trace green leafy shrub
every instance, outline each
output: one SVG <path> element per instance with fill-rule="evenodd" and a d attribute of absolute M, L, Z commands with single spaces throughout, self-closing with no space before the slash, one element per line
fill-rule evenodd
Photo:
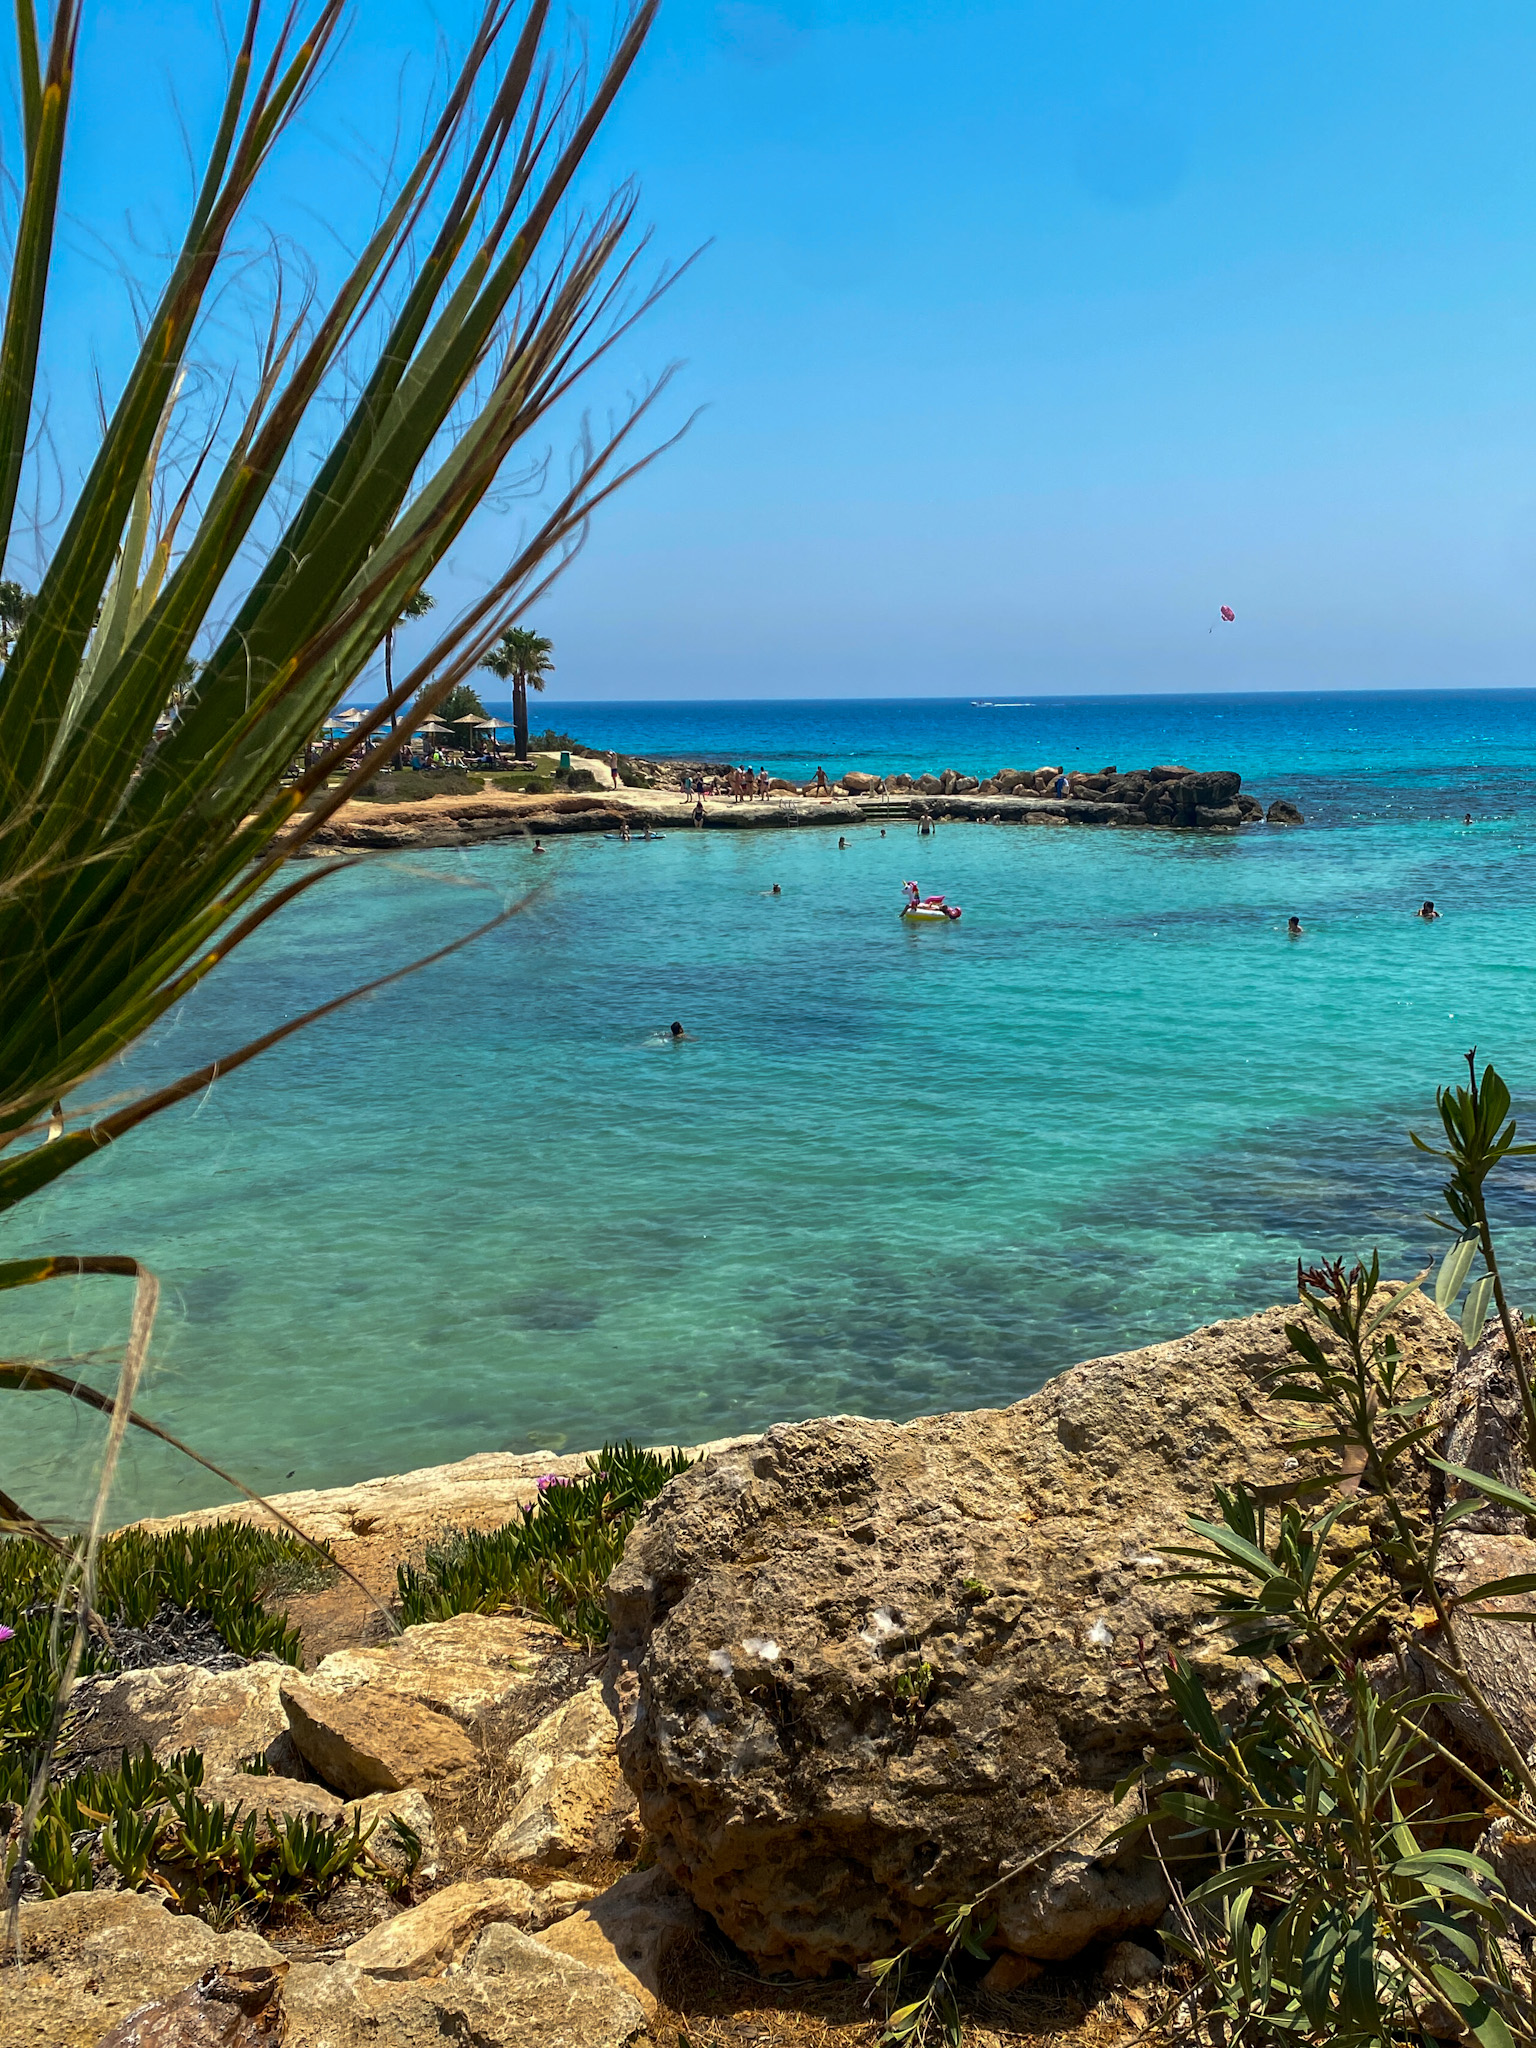
<path fill-rule="evenodd" d="M 1536 1524 L 1536 1500 L 1505 1481 L 1427 1457 L 1429 1393 L 1407 1376 L 1389 1322 L 1428 1275 L 1387 1294 L 1374 1255 L 1369 1265 L 1334 1263 L 1297 1274 L 1305 1320 L 1286 1326 L 1291 1358 L 1272 1392 L 1306 1410 L 1312 1426 L 1291 1448 L 1326 1454 L 1331 1469 L 1276 1503 L 1243 1486 L 1217 1491 L 1218 1520 L 1192 1520 L 1184 1576 L 1204 1587 L 1234 1651 L 1251 1665 L 1254 1683 L 1243 1705 L 1224 1714 L 1191 1664 L 1172 1659 L 1166 1681 L 1191 1741 L 1187 1753 L 1137 1773 L 1145 1810 L 1126 1832 L 1160 1823 L 1154 1835 L 1174 1883 L 1174 1948 L 1195 1970 L 1191 2038 L 1222 2044 L 1319 2042 L 1365 2048 L 1450 2034 L 1492 2048 L 1536 2043 L 1525 1973 L 1536 1917 L 1475 1846 L 1490 1821 L 1506 1816 L 1520 1840 L 1536 1832 L 1536 1769 L 1467 1662 L 1459 1618 L 1527 1627 L 1536 1572 L 1447 1592 L 1441 1547 L 1460 1522 L 1492 1502 Z M 1438 1305 L 1450 1310 L 1482 1254 L 1461 1323 L 1464 1345 L 1478 1344 L 1491 1303 L 1514 1364 L 1524 1436 L 1531 1421 L 1529 1334 L 1505 1301 L 1483 1197 L 1487 1173 L 1516 1147 L 1508 1090 L 1490 1067 L 1479 1083 L 1473 1063 L 1470 1088 L 1440 1091 L 1453 1245 L 1436 1282 Z M 1477 1751 L 1502 1757 L 1485 1777 L 1462 1743 L 1448 1747 L 1442 1703 L 1482 1729 Z M 1426 1483 L 1426 1466 L 1453 1482 L 1437 1520 Z M 1428 1665 L 1436 1688 L 1428 1693 L 1409 1674 Z M 1484 1604 L 1524 1595 L 1519 1611 Z"/>
<path fill-rule="evenodd" d="M 484 786 L 484 777 L 453 769 L 402 769 L 365 784 L 353 793 L 354 800 L 381 803 L 411 803 L 443 795 L 459 796 L 480 794 Z"/>
<path fill-rule="evenodd" d="M 537 1502 L 492 1532 L 459 1532 L 428 1550 L 420 1569 L 404 1564 L 396 1572 L 402 1616 L 407 1625 L 468 1612 L 522 1611 L 548 1620 L 566 1635 L 592 1645 L 607 1639 L 608 1625 L 602 1590 L 640 1513 L 668 1481 L 691 1463 L 679 1450 L 660 1455 L 626 1442 L 587 1460 L 588 1473 L 579 1479 L 541 1481 Z"/>
<path fill-rule="evenodd" d="M 28 1856 L 45 1898 L 90 1889 L 108 1869 L 122 1887 L 135 1890 L 152 1878 L 183 1910 L 225 1924 L 237 1913 L 259 1918 L 280 1901 L 321 1899 L 349 1876 L 394 1885 L 397 1879 L 367 1852 L 373 1830 L 352 1822 L 325 1823 L 310 1815 L 277 1819 L 251 1810 L 242 1817 L 221 1803 L 202 1800 L 203 1759 L 197 1751 L 182 1752 L 162 1767 L 147 1749 L 126 1757 L 117 1771 L 84 1771 L 47 1789 Z M 0 1759 L 0 1801 L 22 1804 L 29 1778 L 24 1764 Z M 10 1850 L 1 1876 L 9 1879 L 15 1856 Z M 398 1829 L 397 1836 L 409 1849 L 410 1830 Z"/>
<path fill-rule="evenodd" d="M 494 774 L 488 778 L 490 786 L 518 793 L 528 793 L 545 795 L 553 793 L 555 785 L 551 777 L 536 773 L 520 774 L 509 773 L 505 774 Z"/>
<path fill-rule="evenodd" d="M 276 1585 L 313 1575 L 313 1554 L 296 1537 L 235 1522 L 151 1534 L 132 1528 L 104 1539 L 99 1553 L 96 1611 L 106 1628 L 146 1629 L 165 1606 L 205 1618 L 229 1650 L 244 1657 L 268 1656 L 296 1666 L 301 1661 L 301 1639 L 284 1614 L 266 1605 Z M 66 1561 L 30 1537 L 0 1539 L 0 1623 L 15 1633 L 0 1645 L 0 1760 L 29 1750 L 43 1737 L 52 1712 L 61 1655 L 53 1639 L 53 1607 Z M 86 1672 L 110 1671 L 117 1665 L 108 1643 L 95 1630 L 89 1635 L 83 1666 Z"/>

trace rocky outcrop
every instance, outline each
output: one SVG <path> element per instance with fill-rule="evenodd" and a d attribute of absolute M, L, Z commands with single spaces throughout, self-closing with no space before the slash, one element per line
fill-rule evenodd
<path fill-rule="evenodd" d="M 346 1960 L 356 1971 L 386 1981 L 401 1981 L 437 1975 L 463 1957 L 483 1927 L 506 1920 L 526 1928 L 532 1915 L 535 1893 L 528 1885 L 511 1878 L 454 1884 L 374 1928 L 347 1950 Z"/>
<path fill-rule="evenodd" d="M 283 1960 L 274 1966 L 243 1970 L 211 1968 L 179 1992 L 138 2008 L 103 2037 L 97 2048 L 280 2048 L 287 2028 L 282 2006 L 282 1989 L 289 1965 Z"/>
<path fill-rule="evenodd" d="M 1288 1453 L 1296 1415 L 1265 1398 L 1265 1377 L 1287 1357 L 1283 1325 L 1297 1310 L 1278 1308 L 1170 1343 L 1078 1366 L 1011 1409 L 892 1424 L 847 1417 L 771 1430 L 757 1446 L 718 1456 L 674 1481 L 637 1528 L 610 1583 L 610 1684 L 625 1713 L 619 1753 L 663 1865 L 734 1941 L 766 1966 L 816 1973 L 886 1954 L 926 1931 L 938 1904 L 971 1895 L 1010 1867 L 1019 1874 L 996 1895 L 998 1948 L 1053 1959 L 1156 1923 L 1166 1899 L 1156 1864 L 1109 1838 L 1120 1818 L 1109 1789 L 1149 1746 L 1175 1746 L 1181 1736 L 1155 1666 L 1171 1648 L 1191 1657 L 1221 1696 L 1239 1682 L 1203 1604 L 1158 1555 L 1221 1483 L 1287 1487 L 1307 1474 Z M 1457 1347 L 1453 1324 L 1416 1298 L 1397 1325 L 1406 1362 L 1426 1385 L 1444 1387 Z"/>
<path fill-rule="evenodd" d="M 167 1665 L 79 1681 L 73 1696 L 71 1751 L 81 1761 L 97 1767 L 114 1766 L 123 1753 L 148 1747 L 163 1764 L 179 1751 L 197 1749 L 211 1771 L 230 1770 L 259 1756 L 277 1773 L 300 1768 L 280 1694 L 287 1667 L 262 1661 L 234 1671 L 210 1671 L 197 1665 Z"/>
<path fill-rule="evenodd" d="M 514 1779 L 513 1810 L 489 1843 L 485 1859 L 489 1868 L 515 1868 L 528 1864 L 559 1866 L 597 1851 L 613 1856 L 623 1845 L 619 1838 L 629 1830 L 636 1806 L 618 1765 L 614 1714 L 605 1700 L 601 1683 L 594 1680 L 544 1719 L 508 1751 L 507 1766 Z"/>
<path fill-rule="evenodd" d="M 283 1990 L 289 2029 L 284 2048 L 442 2048 L 445 2041 L 482 2048 L 625 2048 L 645 2030 L 645 2015 L 640 2005 L 607 1975 L 549 1949 L 508 1922 L 486 1927 L 463 1962 L 449 1974 L 403 1982 L 379 1980 L 345 1964 L 293 1964 Z"/>
<path fill-rule="evenodd" d="M 650 2020 L 655 2018 L 661 1996 L 661 1970 L 669 1953 L 703 1924 L 690 1900 L 663 1870 L 655 1867 L 626 1875 L 540 1937 L 545 1946 L 607 1974 L 619 1987 L 637 2000 Z"/>
<path fill-rule="evenodd" d="M 324 1658 L 304 1681 L 309 1692 L 338 1698 L 363 1690 L 396 1697 L 444 1715 L 468 1729 L 485 1710 L 498 1706 L 528 1680 L 540 1659 L 562 1645 L 558 1631 L 545 1624 L 521 1618 L 464 1613 L 443 1621 L 413 1625 L 383 1645 L 339 1650 Z"/>
<path fill-rule="evenodd" d="M 209 1969 L 268 1971 L 284 1968 L 280 1954 L 255 1934 L 236 1929 L 218 1932 L 192 1916 L 172 1915 L 159 1899 L 135 1893 L 93 1891 L 21 1906 L 19 1969 L 5 1969 L 0 2000 L 0 2048 L 97 2048 L 103 2037 L 141 2007 L 177 1996 Z"/>
<path fill-rule="evenodd" d="M 1303 815 L 1293 803 L 1284 799 L 1276 799 L 1270 805 L 1265 815 L 1266 823 L 1287 826 L 1299 826 L 1305 822 Z"/>

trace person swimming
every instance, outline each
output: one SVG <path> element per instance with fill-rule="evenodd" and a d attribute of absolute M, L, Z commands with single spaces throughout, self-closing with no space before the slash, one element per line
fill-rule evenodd
<path fill-rule="evenodd" d="M 780 884 L 774 883 L 770 893 L 776 897 L 782 894 Z"/>
<path fill-rule="evenodd" d="M 547 851 L 542 845 L 540 839 L 536 837 L 532 849 L 533 854 L 542 855 Z"/>
<path fill-rule="evenodd" d="M 838 842 L 838 846 L 839 850 L 846 850 L 847 843 L 845 837 L 840 835 Z"/>
<path fill-rule="evenodd" d="M 1293 915 L 1288 918 L 1288 936 L 1293 937 L 1303 936 L 1303 929 L 1299 917 Z"/>
<path fill-rule="evenodd" d="M 1426 899 L 1416 914 L 1419 918 L 1425 921 L 1432 921 L 1439 918 L 1441 914 L 1436 908 L 1433 900 Z"/>
<path fill-rule="evenodd" d="M 680 1021 L 673 1021 L 669 1028 L 669 1036 L 673 1044 L 684 1042 L 689 1037 Z"/>

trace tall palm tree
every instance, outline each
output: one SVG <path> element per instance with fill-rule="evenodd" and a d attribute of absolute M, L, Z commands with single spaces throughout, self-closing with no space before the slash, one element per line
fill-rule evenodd
<path fill-rule="evenodd" d="M 527 691 L 529 687 L 539 691 L 545 689 L 544 676 L 554 669 L 551 640 L 526 628 L 513 627 L 504 630 L 497 645 L 484 656 L 480 665 L 501 679 L 512 682 L 515 757 L 522 762 L 528 758 Z"/>
<path fill-rule="evenodd" d="M 434 608 L 436 600 L 424 589 L 414 593 L 406 602 L 399 613 L 386 630 L 384 638 L 384 667 L 387 698 L 393 698 L 392 659 L 394 636 L 399 626 L 409 620 L 423 617 Z M 392 705 L 390 716 L 391 731 L 397 730 L 397 711 Z"/>

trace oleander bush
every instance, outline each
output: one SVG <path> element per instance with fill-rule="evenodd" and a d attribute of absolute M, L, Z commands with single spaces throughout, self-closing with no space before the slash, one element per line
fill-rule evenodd
<path fill-rule="evenodd" d="M 655 1453 L 626 1442 L 587 1459 L 588 1471 L 581 1478 L 541 1480 L 537 1501 L 511 1521 L 489 1532 L 454 1532 L 429 1548 L 420 1568 L 401 1564 L 396 1575 L 402 1616 L 407 1625 L 468 1612 L 518 1611 L 545 1619 L 572 1638 L 592 1646 L 605 1640 L 609 1631 L 602 1589 L 622 1554 L 625 1538 L 648 1503 L 691 1462 L 682 1452 Z"/>
<path fill-rule="evenodd" d="M 1120 1832 L 1160 1858 L 1173 1902 L 1159 1933 L 1175 1970 L 1150 2038 L 1211 2048 L 1394 2048 L 1447 2040 L 1492 2048 L 1536 2048 L 1536 1895 L 1528 1848 L 1536 1838 L 1536 1754 L 1517 1731 L 1518 1684 L 1501 1702 L 1485 1656 L 1480 1684 L 1463 1644 L 1463 1616 L 1524 1632 L 1536 1621 L 1536 1571 L 1449 1590 L 1442 1546 L 1461 1523 L 1490 1508 L 1536 1534 L 1536 1492 L 1432 1455 L 1440 1425 L 1429 1388 L 1409 1374 L 1391 1325 L 1430 1269 L 1404 1287 L 1384 1286 L 1376 1259 L 1298 1269 L 1299 1317 L 1286 1327 L 1290 1357 L 1269 1391 L 1298 1410 L 1297 1477 L 1281 1497 L 1240 1484 L 1218 1490 L 1212 1518 L 1191 1518 L 1190 1542 L 1168 1547 L 1248 1678 L 1217 1693 L 1187 1659 L 1171 1657 L 1162 1676 L 1189 1738 L 1183 1754 L 1152 1757 L 1116 1790 L 1135 1811 Z M 1504 1159 L 1536 1150 L 1516 1143 L 1508 1087 L 1468 1055 L 1470 1085 L 1437 1093 L 1444 1145 L 1414 1144 L 1448 1162 L 1441 1227 L 1454 1239 L 1436 1274 L 1436 1304 L 1452 1312 L 1464 1289 L 1462 1351 L 1502 1339 L 1518 1404 L 1505 1460 L 1517 1473 L 1536 1473 L 1536 1408 L 1531 1399 L 1532 1334 L 1507 1301 L 1486 1205 L 1486 1181 Z M 872 1966 L 889 2044 L 958 2048 L 965 2032 L 964 1977 L 987 1967 L 993 1899 L 1028 1863 L 1007 1867 L 973 1898 L 944 1904 L 924 1937 Z M 1475 1746 L 1454 1730 L 1478 1725 Z"/>

